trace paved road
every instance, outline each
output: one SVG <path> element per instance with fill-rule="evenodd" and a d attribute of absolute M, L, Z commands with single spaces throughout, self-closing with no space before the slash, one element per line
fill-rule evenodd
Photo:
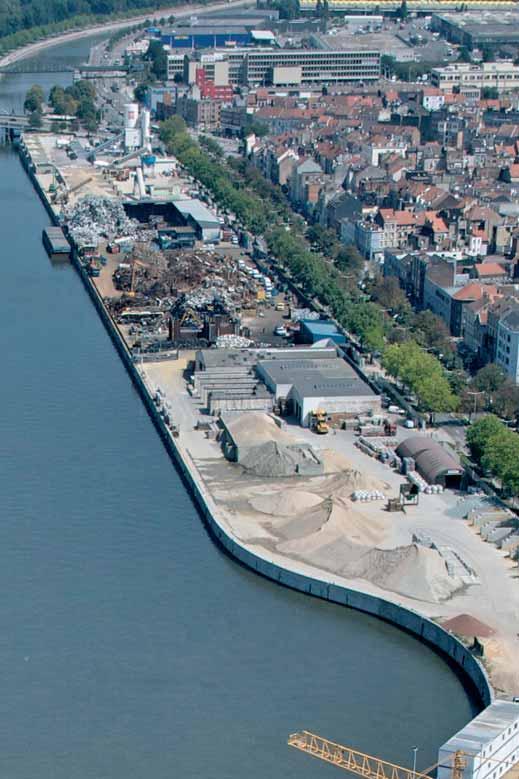
<path fill-rule="evenodd" d="M 23 47 L 0 58 L 0 68 L 15 62 L 38 54 L 41 50 L 86 37 L 113 31 L 138 24 L 148 19 L 157 20 L 172 14 L 177 18 L 185 17 L 197 12 L 201 14 L 217 10 L 251 5 L 251 0 L 229 0 L 228 2 L 211 4 L 206 6 L 191 5 L 182 10 L 177 7 L 163 8 L 158 11 L 149 13 L 120 21 L 105 23 L 46 39 Z"/>

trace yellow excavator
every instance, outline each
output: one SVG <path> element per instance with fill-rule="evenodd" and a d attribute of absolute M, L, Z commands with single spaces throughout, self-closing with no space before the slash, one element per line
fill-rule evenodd
<path fill-rule="evenodd" d="M 321 435 L 329 433 L 329 427 L 327 421 L 327 416 L 325 411 L 321 409 L 318 409 L 312 412 L 311 419 L 311 429 L 316 433 Z"/>

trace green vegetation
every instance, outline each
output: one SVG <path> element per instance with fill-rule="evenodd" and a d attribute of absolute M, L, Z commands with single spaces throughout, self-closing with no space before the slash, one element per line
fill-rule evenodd
<path fill-rule="evenodd" d="M 446 412 L 455 411 L 458 406 L 458 400 L 452 391 L 448 380 L 441 364 L 437 358 L 420 347 L 416 342 L 411 340 L 400 344 L 391 344 L 384 349 L 382 363 L 388 374 L 397 379 L 416 395 L 420 406 L 425 410 L 439 412 Z"/>
<path fill-rule="evenodd" d="M 166 51 L 164 49 L 162 43 L 158 40 L 151 40 L 148 50 L 146 54 L 146 58 L 150 64 L 150 72 L 153 77 L 159 80 L 165 80 L 167 77 L 167 67 L 168 63 Z"/>
<path fill-rule="evenodd" d="M 387 55 L 382 55 L 381 60 L 382 72 L 387 72 L 391 75 L 395 75 L 399 80 L 408 81 L 414 81 L 417 77 L 429 74 L 431 70 L 438 63 L 430 62 L 419 62 L 415 61 L 405 62 L 398 62 L 394 57 Z"/>
<path fill-rule="evenodd" d="M 39 112 L 41 113 L 44 101 L 44 92 L 40 85 L 34 85 L 27 91 L 24 103 L 24 111 L 28 113 Z"/>
<path fill-rule="evenodd" d="M 100 18 L 104 21 L 115 19 L 122 19 L 155 10 L 161 7 L 179 4 L 184 0 L 56 0 L 52 3 L 45 0 L 0 0 L 0 38 L 2 38 L 0 53 L 35 41 L 53 34 L 98 23 Z"/>
<path fill-rule="evenodd" d="M 48 103 L 54 113 L 61 116 L 65 115 L 75 117 L 79 120 L 88 131 L 95 131 L 98 125 L 99 116 L 95 104 L 95 89 L 90 81 L 81 80 L 66 88 L 59 86 L 52 87 L 49 94 Z M 40 86 L 34 85 L 27 92 L 24 103 L 24 110 L 30 114 L 30 126 L 35 127 L 41 127 L 44 101 L 44 93 Z"/>
<path fill-rule="evenodd" d="M 504 487 L 510 494 L 516 496 L 519 492 L 519 435 L 510 429 L 494 415 L 488 415 L 472 425 L 467 432 L 467 441 L 473 459 L 485 469 L 499 479 Z"/>
<path fill-rule="evenodd" d="M 481 94 L 482 99 L 490 99 L 494 100 L 499 98 L 499 94 L 496 87 L 483 87 Z"/>

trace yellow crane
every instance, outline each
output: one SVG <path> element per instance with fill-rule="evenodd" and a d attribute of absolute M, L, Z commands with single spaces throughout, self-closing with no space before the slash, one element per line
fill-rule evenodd
<path fill-rule="evenodd" d="M 300 731 L 289 736 L 288 745 L 322 760 L 367 779 L 431 779 L 429 773 L 437 767 L 438 762 L 423 772 L 401 766 L 337 743 L 307 731 Z M 457 751 L 451 756 L 452 768 L 451 779 L 463 779 L 463 771 L 467 764 L 465 754 L 461 751 Z"/>
<path fill-rule="evenodd" d="M 290 735 L 288 739 L 288 745 L 338 767 L 367 779 L 431 779 L 430 773 L 439 766 L 439 761 L 421 772 L 414 769 L 406 768 L 382 759 L 334 742 L 305 730 Z M 449 756 L 442 759 L 442 766 L 451 766 L 451 779 L 464 779 L 464 770 L 467 766 L 467 757 L 478 757 L 478 755 L 469 754 L 461 750 L 457 750 Z M 507 769 L 499 779 L 519 779 L 519 763 L 513 761 L 509 758 L 503 761 L 495 758 L 483 756 L 480 760 L 480 768 L 484 767 L 487 762 L 502 765 Z"/>
<path fill-rule="evenodd" d="M 135 297 L 135 287 L 136 283 L 137 267 L 146 268 L 147 266 L 146 264 L 140 261 L 133 257 L 132 262 L 131 278 L 130 289 L 126 294 L 131 297 Z"/>

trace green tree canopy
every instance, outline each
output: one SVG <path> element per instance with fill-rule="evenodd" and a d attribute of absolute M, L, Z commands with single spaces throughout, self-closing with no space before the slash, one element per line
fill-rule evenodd
<path fill-rule="evenodd" d="M 42 87 L 38 85 L 34 85 L 27 91 L 24 102 L 24 109 L 27 113 L 40 112 L 42 111 L 44 100 L 44 93 Z"/>

